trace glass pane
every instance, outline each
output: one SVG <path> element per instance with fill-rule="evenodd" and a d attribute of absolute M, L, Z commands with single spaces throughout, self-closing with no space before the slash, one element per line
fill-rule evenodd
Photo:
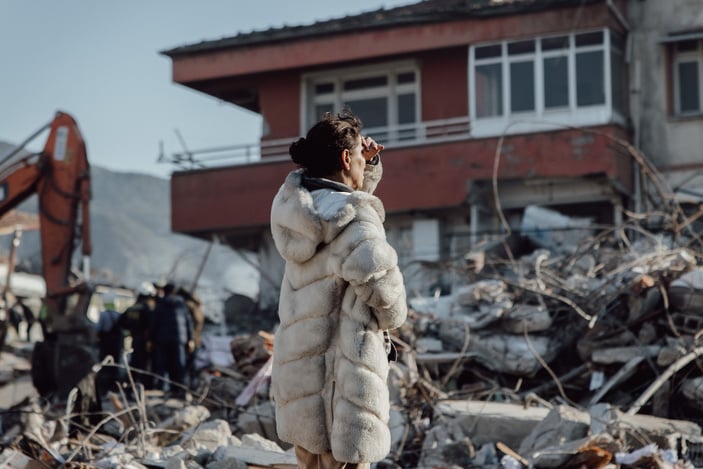
<path fill-rule="evenodd" d="M 502 54 L 502 49 L 500 43 L 495 45 L 476 47 L 475 50 L 475 59 L 479 59 L 496 57 L 500 57 Z"/>
<path fill-rule="evenodd" d="M 397 96 L 398 120 L 398 125 L 408 124 L 412 124 L 416 122 L 416 98 L 415 94 L 402 94 Z M 415 138 L 415 127 L 408 129 L 401 129 L 398 136 L 400 140 L 412 139 Z"/>
<path fill-rule="evenodd" d="M 415 72 L 404 72 L 397 75 L 397 84 L 413 83 L 415 82 Z"/>
<path fill-rule="evenodd" d="M 346 102 L 353 112 L 358 115 L 361 119 L 365 128 L 378 127 L 384 127 L 388 125 L 388 97 L 379 97 L 377 98 L 371 98 L 355 100 L 350 100 Z"/>
<path fill-rule="evenodd" d="M 484 65 L 476 66 L 475 71 L 475 92 L 476 112 L 478 118 L 483 117 L 498 116 L 503 114 L 502 85 L 502 69 L 501 64 Z"/>
<path fill-rule="evenodd" d="M 543 63 L 545 108 L 567 107 L 569 103 L 568 89 L 569 85 L 568 74 L 568 56 L 557 57 L 545 58 Z"/>
<path fill-rule="evenodd" d="M 526 61 L 524 62 L 514 62 L 510 64 L 510 81 L 511 111 L 516 112 L 531 111 L 535 109 L 534 82 L 534 61 Z"/>
<path fill-rule="evenodd" d="M 601 104 L 605 104 L 604 71 L 603 51 L 593 51 L 591 52 L 584 52 L 576 54 L 576 80 L 577 106 L 584 106 Z"/>
<path fill-rule="evenodd" d="M 508 54 L 513 55 L 529 53 L 533 53 L 535 49 L 535 44 L 534 40 L 530 40 L 526 41 L 513 42 L 508 44 Z"/>
<path fill-rule="evenodd" d="M 315 85 L 315 94 L 319 95 L 320 94 L 326 94 L 334 92 L 334 83 L 330 82 L 328 83 L 320 83 Z"/>
<path fill-rule="evenodd" d="M 398 114 L 398 124 L 407 124 L 416 122 L 416 117 L 415 94 L 403 94 L 397 96 Z"/>
<path fill-rule="evenodd" d="M 682 62 L 678 64 L 679 108 L 681 112 L 694 112 L 700 110 L 699 81 L 698 62 Z"/>
<path fill-rule="evenodd" d="M 603 31 L 594 32 L 581 34 L 576 35 L 575 40 L 576 47 L 583 46 L 597 45 L 603 43 Z"/>
<path fill-rule="evenodd" d="M 380 87 L 387 85 L 387 76 L 383 75 L 383 76 L 368 77 L 356 79 L 345 81 L 343 87 L 345 91 L 357 90 L 369 88 Z"/>
<path fill-rule="evenodd" d="M 557 37 L 542 38 L 541 42 L 541 46 L 543 51 L 565 49 L 569 47 L 569 36 L 561 36 Z"/>

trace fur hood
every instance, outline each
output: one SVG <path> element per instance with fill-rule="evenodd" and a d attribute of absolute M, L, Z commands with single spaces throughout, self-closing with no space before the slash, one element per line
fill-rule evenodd
<path fill-rule="evenodd" d="M 271 228 L 276 247 L 284 260 L 300 263 L 305 262 L 312 258 L 321 244 L 327 244 L 337 236 L 357 215 L 360 210 L 374 210 L 377 214 L 382 224 L 385 219 L 385 213 L 382 203 L 376 196 L 360 191 L 348 192 L 337 192 L 330 189 L 321 189 L 324 193 L 318 195 L 317 199 L 321 201 L 320 206 L 316 208 L 313 194 L 301 185 L 303 170 L 297 170 L 290 173 L 276 196 L 271 212 Z"/>
<path fill-rule="evenodd" d="M 386 241 L 383 223 L 385 214 L 381 201 L 370 193 L 323 188 L 310 191 L 303 184 L 303 173 L 299 170 L 290 173 L 274 199 L 271 212 L 271 227 L 275 246 L 286 262 L 279 303 L 280 324 L 275 336 L 272 382 L 278 436 L 283 440 L 317 454 L 331 452 L 337 461 L 355 463 L 378 461 L 387 455 L 390 445 L 388 388 L 386 382 L 389 367 L 384 344 L 383 330 L 398 328 L 407 316 L 406 296 L 394 249 Z"/>

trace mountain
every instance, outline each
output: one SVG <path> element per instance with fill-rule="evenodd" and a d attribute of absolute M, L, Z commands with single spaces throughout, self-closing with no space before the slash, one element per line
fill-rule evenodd
<path fill-rule="evenodd" d="M 135 288 L 145 281 L 170 280 L 191 288 L 208 247 L 208 242 L 170 232 L 170 185 L 168 179 L 132 172 L 119 172 L 91 165 L 91 233 L 93 248 L 91 267 L 95 279 Z M 225 246 L 214 245 L 198 280 L 197 293 L 214 301 L 222 302 L 234 292 L 255 298 L 258 291 L 258 273 L 248 262 L 244 262 L 240 254 Z M 18 258 L 19 268 L 39 272 L 40 249 L 38 232 L 25 232 L 22 237 Z M 32 196 L 17 209 L 32 213 L 37 213 L 37 196 Z M 11 236 L 0 237 L 0 254 L 9 252 Z M 6 155 L 13 146 L 0 141 L 0 155 Z"/>

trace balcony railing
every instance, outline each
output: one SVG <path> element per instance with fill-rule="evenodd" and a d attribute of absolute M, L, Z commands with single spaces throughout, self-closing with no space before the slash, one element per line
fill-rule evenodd
<path fill-rule="evenodd" d="M 289 145 L 299 137 L 295 136 L 286 138 L 273 140 L 263 140 L 257 143 L 235 145 L 207 148 L 160 156 L 158 161 L 174 164 L 179 170 L 189 170 L 222 166 L 247 165 L 279 161 L 289 158 L 288 151 Z M 468 116 L 428 121 L 417 123 L 383 127 L 364 128 L 363 133 L 388 147 L 399 148 L 446 142 L 471 138 L 471 123 Z"/>

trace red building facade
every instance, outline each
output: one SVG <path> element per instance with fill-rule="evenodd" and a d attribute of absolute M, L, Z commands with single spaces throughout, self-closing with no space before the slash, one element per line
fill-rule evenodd
<path fill-rule="evenodd" d="M 428 0 L 414 4 L 297 27 L 287 27 L 184 46 L 162 52 L 172 59 L 174 81 L 262 115 L 265 130 L 254 158 L 242 163 L 173 173 L 172 180 L 172 230 L 206 239 L 216 234 L 233 246 L 266 250 L 270 203 L 287 172 L 295 168 L 287 155 L 287 147 L 326 111 L 335 111 L 347 104 L 364 119 L 366 132 L 387 145 L 383 155 L 385 177 L 377 191 L 387 208 L 389 239 L 396 241 L 402 259 L 438 260 L 461 253 L 481 238 L 502 230 L 495 209 L 505 210 L 511 221 L 529 204 L 554 206 L 602 221 L 615 221 L 632 196 L 633 164 L 624 146 L 629 138 L 624 47 L 623 2 L 547 0 L 515 1 L 511 2 Z"/>

